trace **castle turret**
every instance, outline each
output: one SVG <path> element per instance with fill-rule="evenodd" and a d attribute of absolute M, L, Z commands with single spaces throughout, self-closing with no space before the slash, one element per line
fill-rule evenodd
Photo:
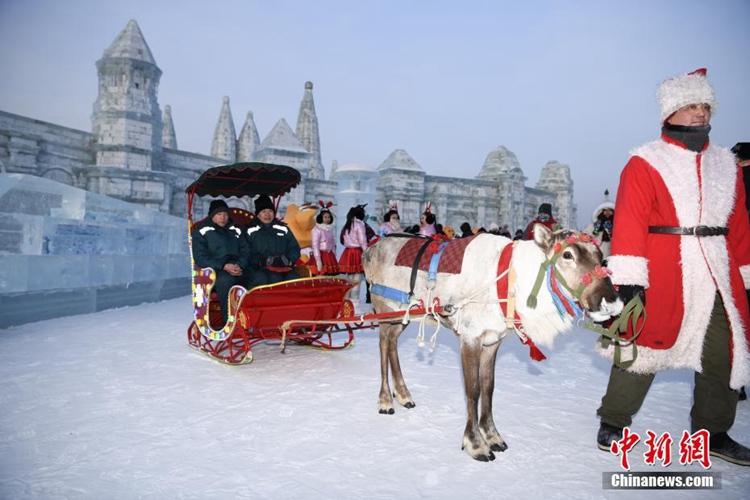
<path fill-rule="evenodd" d="M 335 158 L 332 162 L 330 171 L 329 176 L 329 180 L 333 180 L 334 179 L 334 175 L 338 169 L 338 162 Z"/>
<path fill-rule="evenodd" d="M 99 78 L 99 88 L 92 115 L 92 125 L 94 138 L 95 164 L 86 170 L 86 183 L 89 190 L 166 211 L 169 209 L 171 175 L 161 172 L 162 152 L 162 118 L 157 99 L 159 81 L 162 71 L 158 68 L 151 52 L 136 21 L 131 20 L 110 46 L 96 64 Z"/>
<path fill-rule="evenodd" d="M 318 124 L 312 92 L 313 86 L 312 82 L 305 82 L 305 89 L 299 110 L 296 128 L 296 135 L 305 148 L 312 156 L 309 175 L 311 178 L 324 179 L 325 175 L 324 168 L 321 161 L 320 140 L 319 135 Z"/>
<path fill-rule="evenodd" d="M 260 144 L 259 135 L 254 120 L 253 112 L 248 112 L 246 119 L 237 142 L 237 161 L 242 162 L 252 161 L 254 153 L 259 149 Z"/>
<path fill-rule="evenodd" d="M 177 145 L 176 136 L 171 113 L 171 106 L 167 105 L 165 107 L 163 118 L 162 145 L 165 148 L 173 149 L 177 149 Z"/>
<path fill-rule="evenodd" d="M 237 155 L 236 153 L 237 143 L 236 133 L 229 103 L 229 97 L 224 97 L 219 119 L 216 126 L 211 149 L 211 156 L 225 160 L 229 163 L 235 163 Z"/>
<path fill-rule="evenodd" d="M 557 212 L 553 215 L 563 227 L 570 228 L 576 227 L 577 215 L 577 210 L 573 202 L 573 181 L 570 174 L 570 167 L 557 161 L 551 160 L 543 168 L 538 182 L 536 188 L 547 190 L 556 194 L 555 205 Z"/>
<path fill-rule="evenodd" d="M 418 222 L 422 209 L 425 187 L 425 173 L 419 164 L 403 149 L 396 149 L 376 168 L 379 174 L 378 185 L 379 195 L 378 199 L 377 212 L 382 215 L 388 205 L 388 200 L 398 200 L 400 217 L 404 223 L 413 224 Z"/>
<path fill-rule="evenodd" d="M 285 119 L 281 118 L 264 139 L 259 149 L 254 156 L 254 160 L 264 162 L 281 165 L 291 166 L 300 172 L 302 179 L 306 179 L 309 175 L 312 158 L 310 153 L 306 149 L 289 126 Z M 286 202 L 300 204 L 305 201 L 304 182 L 285 198 Z"/>
<path fill-rule="evenodd" d="M 525 184 L 526 178 L 520 166 L 520 162 L 515 154 L 504 146 L 499 146 L 488 154 L 482 167 L 477 177 L 479 179 L 491 181 L 497 185 L 497 218 L 493 222 L 505 224 L 512 228 L 522 227 L 527 223 L 524 208 L 526 204 L 525 195 Z"/>

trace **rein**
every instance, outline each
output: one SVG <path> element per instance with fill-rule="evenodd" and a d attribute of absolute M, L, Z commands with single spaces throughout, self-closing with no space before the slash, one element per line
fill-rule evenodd
<path fill-rule="evenodd" d="M 634 363 L 637 358 L 637 347 L 635 341 L 642 331 L 644 325 L 646 320 L 646 313 L 644 305 L 640 297 L 637 295 L 625 305 L 620 315 L 612 321 L 611 325 L 607 328 L 589 322 L 583 326 L 587 329 L 596 332 L 602 336 L 601 343 L 602 347 L 606 349 L 614 342 L 614 355 L 613 362 L 618 368 L 627 369 Z M 632 347 L 631 351 L 632 355 L 631 359 L 627 361 L 622 361 L 622 351 L 623 347 Z M 628 324 L 632 324 L 632 336 L 625 338 L 619 334 L 627 334 Z"/>

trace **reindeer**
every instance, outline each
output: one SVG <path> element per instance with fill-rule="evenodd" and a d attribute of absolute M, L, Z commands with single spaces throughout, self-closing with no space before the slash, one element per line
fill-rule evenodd
<path fill-rule="evenodd" d="M 586 234 L 568 231 L 551 231 L 542 225 L 535 225 L 532 240 L 513 242 L 504 237 L 488 234 L 477 235 L 466 247 L 459 274 L 417 272 L 412 295 L 407 293 L 412 281 L 412 268 L 394 265 L 400 250 L 409 240 L 405 237 L 385 237 L 368 249 L 363 258 L 368 284 L 371 288 L 373 308 L 376 313 L 407 311 L 421 301 L 428 309 L 439 303 L 443 310 L 434 318 L 450 328 L 459 338 L 468 417 L 461 447 L 473 458 L 480 461 L 495 460 L 494 452 L 506 451 L 507 444 L 496 429 L 492 413 L 496 355 L 501 342 L 506 335 L 515 331 L 532 350 L 532 357 L 544 359 L 535 344 L 551 347 L 555 335 L 572 329 L 574 317 L 581 313 L 580 305 L 594 322 L 604 321 L 620 313 L 623 305 L 612 285 L 607 270 L 600 267 L 602 255 L 594 240 Z M 380 414 L 394 414 L 393 395 L 405 408 L 413 408 L 415 404 L 403 378 L 398 355 L 398 338 L 406 326 L 404 321 L 380 323 L 381 386 L 378 401 Z M 389 386 L 389 366 L 393 379 L 394 391 Z M 501 292 L 503 281 L 508 292 Z M 502 263 L 510 258 L 506 268 Z M 481 400 L 481 415 L 477 409 Z"/>

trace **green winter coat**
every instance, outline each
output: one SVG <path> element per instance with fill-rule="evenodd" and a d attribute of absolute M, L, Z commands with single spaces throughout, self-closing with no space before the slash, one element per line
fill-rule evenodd
<path fill-rule="evenodd" d="M 259 269 L 264 267 L 264 263 L 268 257 L 279 257 L 283 255 L 288 259 L 292 266 L 299 260 L 301 253 L 298 242 L 289 228 L 286 224 L 278 220 L 274 219 L 270 224 L 264 225 L 258 221 L 254 224 L 248 227 L 245 232 L 249 248 L 249 264 L 252 269 Z"/>
<path fill-rule="evenodd" d="M 217 271 L 221 270 L 228 263 L 237 263 L 243 270 L 248 268 L 249 262 L 249 250 L 247 240 L 242 234 L 240 227 L 230 220 L 226 227 L 221 227 L 207 219 L 204 223 L 197 224 L 193 229 L 192 236 L 192 251 L 195 264 L 200 268 L 210 267 Z"/>

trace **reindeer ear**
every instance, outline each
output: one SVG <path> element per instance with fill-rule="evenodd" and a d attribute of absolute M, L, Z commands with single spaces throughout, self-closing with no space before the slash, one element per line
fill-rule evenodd
<path fill-rule="evenodd" d="M 555 241 L 555 237 L 552 231 L 544 225 L 536 223 L 533 228 L 533 239 L 536 244 L 542 249 L 545 254 L 548 254 L 553 247 Z"/>

